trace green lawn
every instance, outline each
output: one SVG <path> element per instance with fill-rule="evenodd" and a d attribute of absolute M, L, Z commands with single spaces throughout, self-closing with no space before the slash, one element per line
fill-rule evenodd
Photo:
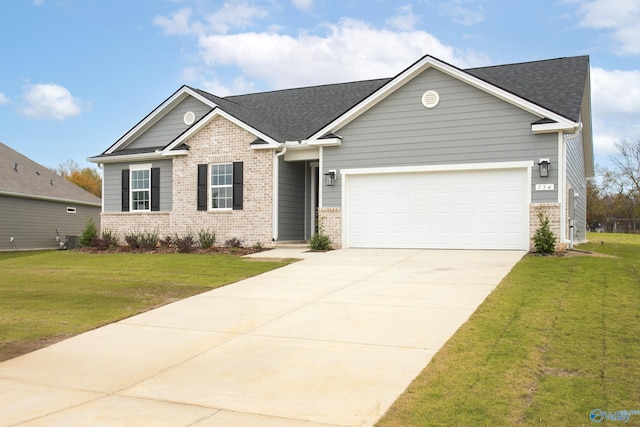
<path fill-rule="evenodd" d="M 556 257 L 526 256 L 501 283 L 458 332 L 452 337 L 379 422 L 377 426 L 566 426 L 595 425 L 590 419 L 591 410 L 598 409 L 613 412 L 621 410 L 640 410 L 640 235 L 590 234 L 591 243 L 582 245 L 577 249 L 611 255 L 615 257 L 574 256 Z M 633 415 L 626 425 L 640 425 L 640 415 Z M 603 420 L 604 425 L 626 424 L 622 422 Z"/>
<path fill-rule="evenodd" d="M 50 251 L 46 252 L 0 252 L 0 360 L 5 360 L 47 345 L 65 338 L 189 296 L 268 271 L 286 264 L 288 262 L 265 262 L 249 261 L 229 255 L 143 254 L 93 254 L 71 251 Z"/>

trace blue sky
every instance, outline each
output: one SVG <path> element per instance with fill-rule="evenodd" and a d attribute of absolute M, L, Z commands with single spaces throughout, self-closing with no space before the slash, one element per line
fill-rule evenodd
<path fill-rule="evenodd" d="M 0 141 L 39 163 L 54 167 L 71 158 L 83 166 L 94 166 L 84 160 L 103 151 L 184 83 L 221 96 L 283 88 L 393 76 L 427 53 L 462 68 L 580 55 L 591 56 L 592 98 L 596 162 L 606 166 L 616 140 L 640 138 L 640 2 L 636 0 L 420 0 L 409 1 L 303 0 L 22 0 L 1 2 L 0 13 Z"/>

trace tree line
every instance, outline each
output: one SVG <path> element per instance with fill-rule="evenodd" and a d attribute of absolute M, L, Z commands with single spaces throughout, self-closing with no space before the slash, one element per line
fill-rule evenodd
<path fill-rule="evenodd" d="M 640 138 L 634 141 L 623 140 L 616 143 L 616 153 L 611 156 L 612 167 L 596 169 L 596 179 L 587 182 L 587 221 L 592 231 L 622 232 L 631 233 L 640 233 Z"/>
<path fill-rule="evenodd" d="M 57 168 L 50 168 L 54 172 L 60 176 L 102 199 L 102 176 L 98 170 L 90 167 L 81 168 L 76 161 L 70 159 L 60 164 L 59 164 Z"/>

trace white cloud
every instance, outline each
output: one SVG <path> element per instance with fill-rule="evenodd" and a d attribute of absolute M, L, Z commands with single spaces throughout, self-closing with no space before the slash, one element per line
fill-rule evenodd
<path fill-rule="evenodd" d="M 292 3 L 296 9 L 304 11 L 306 11 L 310 10 L 313 6 L 313 0 L 292 0 Z"/>
<path fill-rule="evenodd" d="M 640 71 L 605 70 L 600 68 L 592 68 L 591 73 L 592 100 L 594 135 L 594 148 L 597 155 L 608 155 L 615 151 L 614 143 L 624 139 L 637 139 L 640 135 L 640 124 L 637 119 L 640 115 Z"/>
<path fill-rule="evenodd" d="M 450 17 L 455 23 L 466 26 L 473 26 L 485 20 L 485 12 L 483 7 L 479 5 L 476 5 L 476 0 L 450 0 L 440 4 L 440 14 Z"/>
<path fill-rule="evenodd" d="M 361 21 L 343 18 L 339 23 L 326 26 L 326 35 L 312 35 L 304 32 L 294 36 L 271 33 L 245 33 L 226 35 L 216 34 L 199 37 L 200 54 L 205 65 L 211 69 L 222 66 L 237 67 L 245 77 L 262 80 L 272 87 L 278 88 L 394 76 L 423 55 L 430 54 L 455 65 L 463 67 L 481 65 L 487 60 L 471 53 L 462 52 L 443 44 L 435 37 L 424 31 L 397 32 L 375 28 Z"/>
<path fill-rule="evenodd" d="M 409 4 L 397 9 L 397 13 L 394 17 L 390 18 L 386 21 L 386 25 L 391 28 L 402 31 L 409 31 L 414 29 L 419 20 L 419 16 L 413 13 L 413 5 Z"/>
<path fill-rule="evenodd" d="M 204 14 L 204 20 L 192 20 L 193 11 L 189 8 L 184 8 L 177 11 L 169 17 L 161 16 L 157 16 L 153 21 L 157 26 L 161 27 L 166 34 L 172 35 L 202 34 L 211 32 L 224 34 L 233 29 L 240 29 L 249 27 L 253 25 L 256 19 L 263 19 L 267 17 L 268 13 L 265 9 L 243 2 L 225 2 L 221 8 L 213 13 Z"/>
<path fill-rule="evenodd" d="M 73 97 L 69 91 L 64 87 L 60 85 L 51 83 L 47 84 L 29 84 L 23 94 L 24 106 L 22 113 L 28 117 L 40 119 L 48 119 L 63 120 L 78 115 L 85 110 L 90 108 L 87 106 L 83 106 L 81 101 L 77 98 Z"/>
<path fill-rule="evenodd" d="M 43 6 L 44 4 L 44 0 L 33 0 L 34 5 L 39 6 Z"/>
<path fill-rule="evenodd" d="M 198 28 L 194 27 L 194 24 L 190 22 L 192 10 L 188 8 L 184 8 L 175 12 L 170 18 L 162 16 L 159 16 L 154 19 L 154 24 L 162 28 L 166 35 L 181 35 L 190 34 L 198 32 Z"/>
<path fill-rule="evenodd" d="M 4 93 L 0 92 L 0 105 L 4 105 L 9 103 L 10 101 L 10 100 Z"/>
<path fill-rule="evenodd" d="M 611 36 L 617 46 L 618 53 L 626 55 L 636 55 L 640 54 L 640 2 L 637 0 L 596 0 L 584 1 L 579 2 L 569 1 L 578 5 L 578 13 L 581 19 L 580 25 L 584 27 L 594 28 L 608 30 L 612 32 Z"/>

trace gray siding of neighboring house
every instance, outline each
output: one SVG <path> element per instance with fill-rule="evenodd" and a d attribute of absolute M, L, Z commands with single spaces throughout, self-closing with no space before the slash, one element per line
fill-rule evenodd
<path fill-rule="evenodd" d="M 183 119 L 184 115 L 187 111 L 191 111 L 195 114 L 196 122 L 206 114 L 211 111 L 211 107 L 194 98 L 189 96 L 155 123 L 145 132 L 126 147 L 127 149 L 156 147 L 169 145 L 168 144 L 190 127 L 184 123 Z"/>
<path fill-rule="evenodd" d="M 52 249 L 59 248 L 59 244 L 56 238 L 57 234 L 63 242 L 66 235 L 79 236 L 87 225 L 88 218 L 92 218 L 99 230 L 100 224 L 100 207 L 92 207 L 70 202 L 57 202 L 5 196 L 0 196 L 0 251 L 13 250 L 44 249 Z M 75 208 L 76 213 L 67 213 L 67 208 Z M 11 237 L 15 238 L 14 243 L 10 242 Z"/>
<path fill-rule="evenodd" d="M 586 240 L 586 230 L 587 226 L 586 221 L 586 186 L 585 169 L 583 147 L 582 134 L 578 134 L 576 137 L 568 139 L 566 143 L 567 165 L 567 180 L 577 195 L 575 199 L 574 217 L 574 231 L 576 240 Z"/>
<path fill-rule="evenodd" d="M 304 204 L 305 196 L 305 170 L 306 162 L 286 162 L 280 157 L 278 212 L 278 240 L 304 240 L 305 236 L 305 208 Z"/>
<path fill-rule="evenodd" d="M 156 160 L 152 161 L 109 164 L 104 164 L 104 178 L 103 203 L 105 212 L 121 212 L 121 174 L 123 169 L 129 169 L 130 165 L 141 164 L 151 164 L 151 166 L 160 168 L 160 211 L 172 211 L 172 161 L 168 159 L 166 160 Z"/>
<path fill-rule="evenodd" d="M 343 138 L 341 147 L 324 147 L 323 174 L 332 169 L 356 168 L 503 162 L 516 161 L 533 161 L 536 165 L 540 158 L 549 158 L 553 166 L 558 164 L 558 133 L 534 135 L 531 131 L 531 124 L 539 118 L 495 97 L 434 69 L 428 69 L 337 132 Z M 539 178 L 537 165 L 532 171 L 532 203 L 557 202 L 558 174 L 557 168 L 552 167 L 548 178 Z M 341 178 L 334 187 L 323 187 L 323 207 L 341 207 Z M 426 90 L 436 90 L 440 96 L 440 104 L 432 109 L 425 108 L 420 100 Z M 535 191 L 535 183 L 555 183 L 555 191 Z"/>

